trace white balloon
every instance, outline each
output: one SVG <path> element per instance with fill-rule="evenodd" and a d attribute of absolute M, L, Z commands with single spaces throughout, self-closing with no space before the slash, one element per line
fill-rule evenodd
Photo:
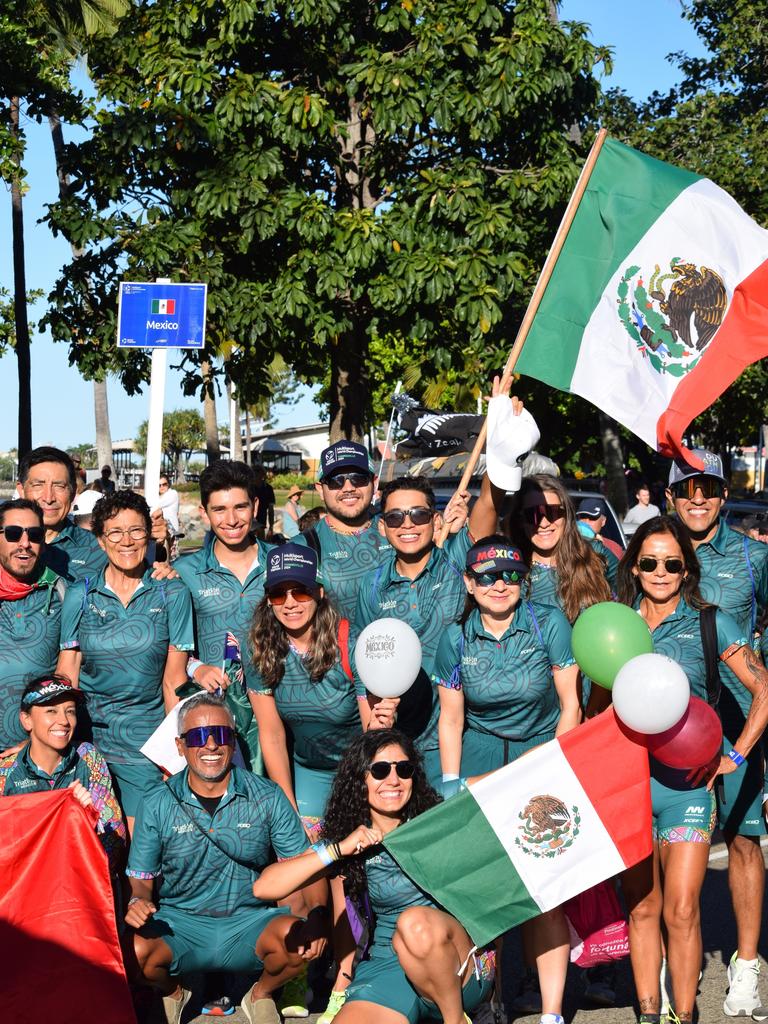
<path fill-rule="evenodd" d="M 687 676 L 678 663 L 663 655 L 654 653 L 646 653 L 630 659 L 617 673 L 612 690 L 613 705 L 617 716 L 627 727 L 637 732 L 647 734 L 658 734 L 674 726 L 684 715 L 690 701 L 690 684 Z"/>
<path fill-rule="evenodd" d="M 360 677 L 368 690 L 377 697 L 387 698 L 400 696 L 412 686 L 421 668 L 422 652 L 420 640 L 413 628 L 404 621 L 390 617 L 375 620 L 362 630 L 355 645 L 355 666 Z"/>

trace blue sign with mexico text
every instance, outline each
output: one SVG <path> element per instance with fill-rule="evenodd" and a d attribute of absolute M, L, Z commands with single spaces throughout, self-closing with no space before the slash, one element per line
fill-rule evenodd
<path fill-rule="evenodd" d="M 118 317 L 118 347 L 135 348 L 203 348 L 205 336 L 207 285 L 196 283 L 174 284 L 121 282 L 119 292 Z"/>

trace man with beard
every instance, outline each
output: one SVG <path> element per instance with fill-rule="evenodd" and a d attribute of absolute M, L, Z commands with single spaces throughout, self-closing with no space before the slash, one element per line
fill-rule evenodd
<path fill-rule="evenodd" d="M 309 846 L 301 821 L 281 789 L 271 781 L 232 766 L 235 737 L 233 717 L 221 698 L 204 691 L 190 699 L 179 711 L 177 747 L 188 767 L 152 792 L 139 810 L 127 868 L 132 890 L 125 919 L 134 930 L 133 950 L 142 979 L 160 990 L 169 1024 L 177 1024 L 192 993 L 181 985 L 180 976 L 196 971 L 225 971 L 261 975 L 240 1004 L 249 1024 L 281 1024 L 271 993 L 302 971 L 307 961 L 319 956 L 324 947 L 326 881 L 308 883 L 301 892 L 305 920 L 291 916 L 289 907 L 277 907 L 253 896 L 253 883 L 274 855 L 287 860 L 304 852 Z"/>
<path fill-rule="evenodd" d="M 752 696 L 732 675 L 726 663 L 718 665 L 723 685 L 719 706 L 724 735 L 723 757 L 715 784 L 719 821 L 729 853 L 729 884 L 737 929 L 737 948 L 727 968 L 729 991 L 723 1007 L 728 1016 L 748 1016 L 760 1007 L 758 988 L 759 964 L 757 946 L 759 938 L 766 872 L 759 838 L 765 831 L 762 813 L 763 791 L 763 752 L 759 743 L 745 759 L 733 747 L 733 740 L 741 734 Z M 701 471 L 681 462 L 672 464 L 667 492 L 668 503 L 688 531 L 701 567 L 700 588 L 704 598 L 736 619 L 746 637 L 754 638 L 758 607 L 768 604 L 768 548 L 729 528 L 720 516 L 728 491 L 720 457 L 700 448 L 693 452 L 705 464 Z M 762 667 L 757 655 L 748 651 L 757 676 Z"/>
<path fill-rule="evenodd" d="M 45 536 L 44 513 L 36 502 L 25 499 L 0 503 L 0 751 L 26 740 L 26 734 L 19 720 L 18 710 L 24 685 L 35 678 L 53 672 L 57 664 L 64 583 L 54 571 L 44 566 Z"/>

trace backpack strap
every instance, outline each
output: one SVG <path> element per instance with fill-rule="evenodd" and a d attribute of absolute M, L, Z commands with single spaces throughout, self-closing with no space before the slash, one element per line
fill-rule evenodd
<path fill-rule="evenodd" d="M 350 624 L 348 619 L 342 618 L 339 622 L 337 636 L 339 648 L 341 665 L 345 674 L 350 681 L 354 681 L 354 677 L 349 658 L 349 630 Z"/>
<path fill-rule="evenodd" d="M 700 632 L 706 670 L 707 701 L 716 710 L 719 704 L 721 688 L 721 679 L 719 669 L 719 661 L 716 616 L 718 610 L 716 606 L 708 606 L 700 611 Z"/>
<path fill-rule="evenodd" d="M 319 535 L 315 527 L 310 528 L 312 529 L 305 531 L 303 535 L 308 546 L 313 549 L 317 557 L 318 566 L 320 565 L 322 557 L 322 553 Z"/>
<path fill-rule="evenodd" d="M 459 689 L 461 684 L 461 668 L 465 643 L 463 628 L 459 636 L 459 641 L 457 653 L 457 663 L 453 669 L 449 681 L 450 688 Z"/>
<path fill-rule="evenodd" d="M 525 604 L 531 618 L 537 636 L 539 641 L 543 647 L 547 647 L 544 642 L 542 633 L 531 602 L 526 600 Z"/>
<path fill-rule="evenodd" d="M 370 595 L 369 595 L 371 603 L 374 604 L 376 600 L 381 579 L 384 569 L 384 562 L 377 567 L 377 568 L 373 576 L 371 583 Z"/>
<path fill-rule="evenodd" d="M 749 553 L 749 540 L 746 534 L 743 537 L 743 544 L 745 559 L 751 583 L 751 624 L 749 642 L 751 646 L 755 632 L 757 617 L 757 610 L 756 587 L 753 569 Z"/>
<path fill-rule="evenodd" d="M 84 585 L 84 589 L 82 601 L 81 606 L 81 610 L 85 611 L 87 607 L 87 600 L 89 588 L 89 577 L 85 576 L 83 580 Z"/>

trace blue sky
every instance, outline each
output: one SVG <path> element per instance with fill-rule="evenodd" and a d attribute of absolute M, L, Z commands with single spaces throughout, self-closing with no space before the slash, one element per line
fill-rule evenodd
<path fill-rule="evenodd" d="M 594 42 L 609 45 L 614 49 L 614 72 L 603 85 L 622 87 L 638 100 L 674 85 L 678 70 L 665 59 L 669 52 L 702 53 L 702 46 L 691 25 L 683 19 L 679 0 L 648 0 L 640 7 L 625 0 L 563 0 L 560 11 L 561 19 L 587 22 Z M 63 447 L 94 440 L 92 388 L 67 362 L 67 345 L 53 343 L 47 336 L 35 334 L 32 349 L 33 401 L 33 444 L 53 443 Z M 47 204 L 56 198 L 56 180 L 48 126 L 28 125 L 28 193 L 25 199 L 25 221 L 28 289 L 51 290 L 59 269 L 69 258 L 65 240 L 53 238 L 45 226 L 36 223 Z M 115 379 L 109 379 L 110 418 L 113 440 L 134 436 L 148 412 L 148 394 L 127 397 Z M 0 451 L 15 447 L 17 434 L 16 359 L 11 353 L 0 359 L 0 373 L 5 399 L 0 417 Z M 0 285 L 11 291 L 13 278 L 11 249 L 10 194 L 0 193 Z M 278 423 L 285 426 L 317 421 L 319 414 L 307 388 L 301 401 L 277 416 Z M 170 371 L 166 391 L 166 410 L 197 405 L 197 401 L 181 395 L 180 375 Z M 218 400 L 219 422 L 225 421 L 227 412 L 225 400 Z"/>

